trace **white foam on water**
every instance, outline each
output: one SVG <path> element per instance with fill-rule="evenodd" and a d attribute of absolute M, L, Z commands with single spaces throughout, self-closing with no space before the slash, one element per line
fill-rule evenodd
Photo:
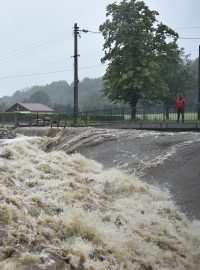
<path fill-rule="evenodd" d="M 40 137 L 35 136 L 31 136 L 27 137 L 29 136 L 18 135 L 18 136 L 12 139 L 2 139 L 0 140 L 0 144 L 5 145 L 14 144 L 26 141 L 34 141 L 38 139 L 40 139 Z"/>
<path fill-rule="evenodd" d="M 68 128 L 62 132 L 64 140 L 61 140 L 60 143 L 53 146 L 58 150 L 63 150 L 67 153 L 72 153 L 93 146 L 113 140 L 120 144 L 122 147 L 116 147 L 116 153 L 113 159 L 113 165 L 122 170 L 136 175 L 141 177 L 145 174 L 145 168 L 156 167 L 172 157 L 180 148 L 200 141 L 198 133 L 190 132 L 181 132 L 177 133 L 173 132 L 166 132 L 133 130 L 125 130 L 89 128 L 76 129 L 72 128 Z M 143 152 L 140 152 L 137 146 L 142 144 L 146 145 L 146 150 L 144 146 Z M 165 136 L 169 143 L 166 147 L 165 144 Z M 130 142 L 130 149 L 127 149 L 126 144 Z M 184 135 L 184 142 L 179 138 Z M 136 153 L 134 153 L 134 143 L 136 146 Z M 160 146 L 156 145 L 157 142 L 162 144 Z M 152 144 L 155 148 L 149 146 Z M 123 145 L 125 145 L 125 149 L 123 150 Z M 73 134 L 73 136 L 67 137 Z"/>
<path fill-rule="evenodd" d="M 142 182 L 136 177 L 128 175 L 117 169 L 103 170 L 102 165 L 79 154 L 68 155 L 62 151 L 54 151 L 47 153 L 42 150 L 43 139 L 33 141 L 23 141 L 5 146 L 0 156 L 0 222 L 1 226 L 0 235 L 0 270 L 33 269 L 73 269 L 100 270 L 107 269 L 112 270 L 159 269 L 197 270 L 200 264 L 200 220 L 191 221 L 175 206 L 168 193 Z"/>

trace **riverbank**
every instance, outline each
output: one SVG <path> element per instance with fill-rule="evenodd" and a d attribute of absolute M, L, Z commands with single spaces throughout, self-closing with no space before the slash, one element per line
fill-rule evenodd
<path fill-rule="evenodd" d="M 200 121 L 192 122 L 184 122 L 186 123 L 179 122 L 181 123 L 173 122 L 168 122 L 154 121 L 156 122 L 150 121 L 141 121 L 133 122 L 129 121 L 131 122 L 126 122 L 116 123 L 112 122 L 108 123 L 98 123 L 93 126 L 97 127 L 106 128 L 126 129 L 130 129 L 149 130 L 168 131 L 200 131 Z"/>

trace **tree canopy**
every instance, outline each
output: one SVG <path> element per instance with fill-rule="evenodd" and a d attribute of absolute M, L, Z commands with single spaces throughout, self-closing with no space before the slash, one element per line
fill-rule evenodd
<path fill-rule="evenodd" d="M 107 19 L 99 28 L 105 40 L 103 48 L 104 56 L 102 59 L 102 63 L 108 62 L 108 66 L 104 78 L 104 93 L 111 101 L 122 101 L 128 103 L 134 108 L 140 98 L 157 98 L 166 97 L 169 92 L 169 86 L 163 73 L 166 68 L 180 61 L 181 52 L 177 44 L 178 34 L 173 30 L 167 26 L 157 21 L 156 17 L 159 15 L 157 11 L 151 11 L 143 1 L 131 0 L 124 0 L 118 4 L 114 3 L 107 6 Z"/>
<path fill-rule="evenodd" d="M 29 100 L 29 102 L 38 103 L 42 103 L 46 105 L 48 105 L 50 101 L 50 97 L 47 94 L 40 90 L 41 91 L 34 92 L 31 96 Z"/>
<path fill-rule="evenodd" d="M 186 95 L 194 95 L 195 89 L 197 86 L 197 81 L 195 78 L 193 70 L 192 72 L 191 63 L 192 63 L 188 56 L 184 56 L 183 52 L 181 57 L 178 57 L 176 61 L 172 61 L 160 69 L 160 75 L 167 83 L 168 89 L 169 87 L 169 92 L 167 96 L 165 96 L 161 97 L 161 99 L 165 105 L 169 105 L 174 104 L 175 99 L 176 99 L 179 94 Z M 194 103 L 194 98 L 193 101 L 188 99 L 188 101 Z"/>

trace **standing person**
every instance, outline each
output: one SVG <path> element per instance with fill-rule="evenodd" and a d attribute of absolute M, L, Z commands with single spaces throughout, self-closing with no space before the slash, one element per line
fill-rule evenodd
<path fill-rule="evenodd" d="M 177 121 L 178 123 L 180 119 L 180 115 L 181 115 L 183 124 L 184 122 L 184 114 L 186 102 L 182 95 L 179 95 L 178 99 L 176 101 L 177 117 Z"/>

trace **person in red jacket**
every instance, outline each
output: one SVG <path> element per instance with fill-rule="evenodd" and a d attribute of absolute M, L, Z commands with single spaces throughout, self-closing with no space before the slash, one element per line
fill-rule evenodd
<path fill-rule="evenodd" d="M 184 122 L 184 114 L 186 103 L 186 102 L 182 95 L 179 95 L 178 99 L 176 101 L 177 117 L 177 121 L 178 123 L 180 119 L 180 115 L 181 115 L 183 124 Z"/>

